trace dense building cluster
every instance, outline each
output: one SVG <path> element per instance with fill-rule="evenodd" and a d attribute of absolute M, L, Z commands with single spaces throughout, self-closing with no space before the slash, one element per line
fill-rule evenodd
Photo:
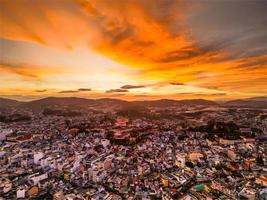
<path fill-rule="evenodd" d="M 127 199 L 181 199 L 185 200 L 196 199 L 267 199 L 267 121 L 264 110 L 256 110 L 243 109 L 183 107 L 166 109 L 158 108 L 149 108 L 150 115 L 134 117 L 129 114 L 122 116 L 116 112 L 94 111 L 85 111 L 82 115 L 66 116 L 31 112 L 27 112 L 31 119 L 13 121 L 0 123 L 0 198 L 5 199 L 94 199 L 98 200 Z"/>

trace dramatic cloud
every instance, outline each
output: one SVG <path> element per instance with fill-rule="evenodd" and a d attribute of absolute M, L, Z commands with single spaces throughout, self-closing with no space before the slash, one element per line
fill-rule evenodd
<path fill-rule="evenodd" d="M 146 86 L 142 85 L 125 85 L 120 88 L 122 89 L 134 89 L 143 88 Z"/>
<path fill-rule="evenodd" d="M 102 1 L 90 0 L 0 0 L 0 14 L 1 24 L 0 39 L 0 55 L 1 91 L 7 91 L 12 85 L 27 85 L 29 91 L 33 91 L 36 83 L 60 91 L 68 88 L 82 88 L 72 93 L 91 91 L 82 87 L 88 85 L 96 89 L 100 93 L 128 93 L 124 96 L 134 94 L 137 90 L 127 91 L 142 88 L 142 92 L 148 93 L 151 97 L 164 92 L 152 84 L 157 83 L 164 83 L 165 94 L 170 96 L 174 95 L 171 85 L 184 85 L 181 92 L 197 94 L 200 87 L 215 92 L 227 92 L 227 96 L 254 96 L 267 94 L 267 58 L 267 39 L 266 18 L 267 2 L 261 0 L 223 1 L 207 0 L 203 1 L 187 0 L 108 0 Z M 133 84 L 120 87 L 123 82 Z M 108 88 L 121 88 L 109 91 Z"/>

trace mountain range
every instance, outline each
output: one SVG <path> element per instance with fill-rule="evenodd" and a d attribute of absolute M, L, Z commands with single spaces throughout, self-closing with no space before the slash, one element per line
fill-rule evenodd
<path fill-rule="evenodd" d="M 49 97 L 37 100 L 26 102 L 18 101 L 4 98 L 0 98 L 0 108 L 12 108 L 10 107 L 25 108 L 35 110 L 40 110 L 49 107 L 83 107 L 87 106 L 91 107 L 98 106 L 119 106 L 138 105 L 143 106 L 162 107 L 179 106 L 184 105 L 193 106 L 197 105 L 208 106 L 212 106 L 237 107 L 264 108 L 267 108 L 267 97 L 266 96 L 262 97 L 258 97 L 220 102 L 202 99 L 193 99 L 179 100 L 163 99 L 157 100 L 135 101 L 128 101 L 116 99 L 109 98 L 95 99 L 90 99 L 75 97 Z"/>

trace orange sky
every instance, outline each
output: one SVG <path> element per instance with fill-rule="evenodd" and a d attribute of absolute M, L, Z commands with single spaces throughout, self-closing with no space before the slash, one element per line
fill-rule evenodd
<path fill-rule="evenodd" d="M 199 0 L 200 1 L 189 0 L 69 0 L 0 0 L 0 96 L 25 100 L 49 96 L 78 96 L 92 98 L 111 97 L 131 100 L 136 99 L 152 99 L 167 98 L 180 99 L 191 98 L 224 99 L 242 98 L 267 95 L 267 16 L 266 12 L 267 2 L 259 0 L 227 1 Z"/>

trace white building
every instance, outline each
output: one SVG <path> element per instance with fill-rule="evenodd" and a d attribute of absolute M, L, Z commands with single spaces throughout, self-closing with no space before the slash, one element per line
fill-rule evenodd
<path fill-rule="evenodd" d="M 42 167 L 46 167 L 49 166 L 51 168 L 56 169 L 57 168 L 56 163 L 56 162 L 55 158 L 50 157 L 46 157 L 41 159 L 40 160 L 40 164 Z"/>
<path fill-rule="evenodd" d="M 34 153 L 34 164 L 39 164 L 40 158 L 41 160 L 44 156 L 45 155 L 41 152 L 36 152 L 38 153 Z"/>
<path fill-rule="evenodd" d="M 106 139 L 102 139 L 101 142 L 102 145 L 106 150 L 109 145 L 110 147 L 110 141 Z"/>
<path fill-rule="evenodd" d="M 185 167 L 186 157 L 187 156 L 183 153 L 178 153 L 180 154 L 176 154 L 176 165 L 183 168 Z"/>
<path fill-rule="evenodd" d="M 47 173 L 41 174 L 37 173 L 29 176 L 29 180 L 32 180 L 34 185 L 37 185 L 39 182 L 48 178 L 48 174 Z"/>
<path fill-rule="evenodd" d="M 13 132 L 13 130 L 11 129 L 0 129 L 0 142 L 4 141 L 5 140 L 6 140 L 7 135 L 14 133 Z"/>
<path fill-rule="evenodd" d="M 21 198 L 25 198 L 25 194 L 26 192 L 24 188 L 19 188 L 16 192 L 17 199 Z"/>

